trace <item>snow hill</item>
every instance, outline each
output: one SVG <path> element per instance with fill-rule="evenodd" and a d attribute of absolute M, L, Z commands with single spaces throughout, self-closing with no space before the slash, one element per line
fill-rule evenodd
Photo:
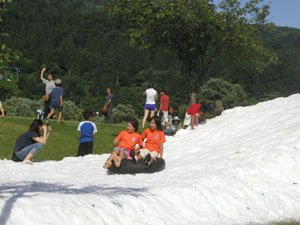
<path fill-rule="evenodd" d="M 9 160 L 0 160 L 0 225 L 90 225 L 94 224 L 169 225 L 198 225 L 267 224 L 279 221 L 300 220 L 300 95 L 296 94 L 286 98 L 280 98 L 248 107 L 238 107 L 225 111 L 220 117 L 209 120 L 206 124 L 198 126 L 194 131 L 182 130 L 174 137 L 168 137 L 165 147 L 166 170 L 153 174 L 125 175 L 108 175 L 102 166 L 108 155 L 92 155 L 81 158 L 68 157 L 60 161 L 45 161 L 31 166 L 13 162 Z"/>

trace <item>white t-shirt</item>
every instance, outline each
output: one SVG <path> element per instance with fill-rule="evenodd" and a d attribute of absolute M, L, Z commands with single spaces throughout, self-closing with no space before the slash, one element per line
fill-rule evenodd
<path fill-rule="evenodd" d="M 2 105 L 1 100 L 0 102 L 0 108 Z"/>
<path fill-rule="evenodd" d="M 155 98 L 157 94 L 157 91 L 152 88 L 150 88 L 146 90 L 146 104 L 155 104 Z"/>

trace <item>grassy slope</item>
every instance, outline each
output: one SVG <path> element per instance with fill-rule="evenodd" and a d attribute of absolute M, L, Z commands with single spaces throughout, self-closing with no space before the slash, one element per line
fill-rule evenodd
<path fill-rule="evenodd" d="M 78 122 L 65 121 L 64 123 L 59 125 L 55 121 L 51 122 L 52 129 L 53 129 L 46 145 L 41 152 L 35 159 L 40 160 L 60 160 L 65 157 L 72 156 L 76 156 L 78 148 L 78 143 L 79 135 L 77 131 Z M 0 119 L 0 159 L 5 159 L 3 158 L 11 159 L 13 149 L 16 140 L 22 133 L 26 132 L 33 118 L 13 117 L 5 117 Z M 95 137 L 94 142 L 93 153 L 96 154 L 111 153 L 113 146 L 113 140 L 118 134 L 122 130 L 126 129 L 126 122 L 121 124 L 96 124 L 97 126 L 98 132 Z"/>

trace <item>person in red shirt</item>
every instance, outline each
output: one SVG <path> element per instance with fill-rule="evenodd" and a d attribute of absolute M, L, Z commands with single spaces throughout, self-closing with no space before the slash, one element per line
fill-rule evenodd
<path fill-rule="evenodd" d="M 160 117 L 156 116 L 155 116 L 151 118 L 150 123 L 150 128 L 149 128 L 145 130 L 144 131 L 141 136 L 142 140 L 143 140 L 147 139 L 143 148 L 143 149 L 140 150 L 140 154 L 136 157 L 136 160 L 145 160 L 145 164 L 148 168 L 149 167 L 151 163 L 159 157 L 161 160 L 163 157 L 163 145 L 166 141 L 165 136 L 162 130 Z"/>
<path fill-rule="evenodd" d="M 194 129 L 195 119 L 199 117 L 202 113 L 203 117 L 204 122 L 206 120 L 206 116 L 207 106 L 204 104 L 195 103 L 190 107 L 189 108 L 186 113 L 185 116 L 184 122 L 182 128 L 185 129 L 190 125 L 192 130 Z"/>
<path fill-rule="evenodd" d="M 160 106 L 159 111 L 162 111 L 163 112 L 163 116 L 162 118 L 165 125 L 165 128 L 168 128 L 168 110 L 169 102 L 169 98 L 166 94 L 166 92 L 167 91 L 163 90 L 159 93 L 161 94 L 160 102 L 161 102 Z"/>
<path fill-rule="evenodd" d="M 138 129 L 138 122 L 135 118 L 128 120 L 127 126 L 127 130 L 123 131 L 120 132 L 118 136 L 114 139 L 113 143 L 118 145 L 113 149 L 113 150 L 112 154 L 110 156 L 103 166 L 105 169 L 111 166 L 112 164 L 112 160 L 116 161 L 115 162 L 115 167 L 120 167 L 122 159 L 127 158 L 130 153 L 130 150 L 138 151 L 143 145 L 143 143 L 140 135 L 137 133 Z M 137 143 L 139 145 L 136 147 Z"/>

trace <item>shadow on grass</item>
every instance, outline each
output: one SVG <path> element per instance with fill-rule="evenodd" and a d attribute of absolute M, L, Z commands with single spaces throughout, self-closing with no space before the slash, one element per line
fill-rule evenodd
<path fill-rule="evenodd" d="M 55 184 L 40 182 L 23 182 L 19 184 L 10 184 L 12 183 L 3 184 L 0 188 L 0 199 L 8 198 L 6 196 L 10 196 L 5 202 L 0 215 L 0 225 L 6 225 L 11 213 L 14 204 L 18 199 L 23 198 L 30 198 L 38 195 L 44 193 L 74 194 L 95 194 L 100 195 L 107 196 L 113 199 L 119 196 L 125 195 L 128 196 L 138 197 L 148 189 L 146 188 L 127 188 L 106 186 L 88 186 L 81 188 L 73 188 L 72 185 L 67 185 Z M 112 203 L 120 207 L 123 207 L 120 203 L 116 201 L 112 201 Z"/>

